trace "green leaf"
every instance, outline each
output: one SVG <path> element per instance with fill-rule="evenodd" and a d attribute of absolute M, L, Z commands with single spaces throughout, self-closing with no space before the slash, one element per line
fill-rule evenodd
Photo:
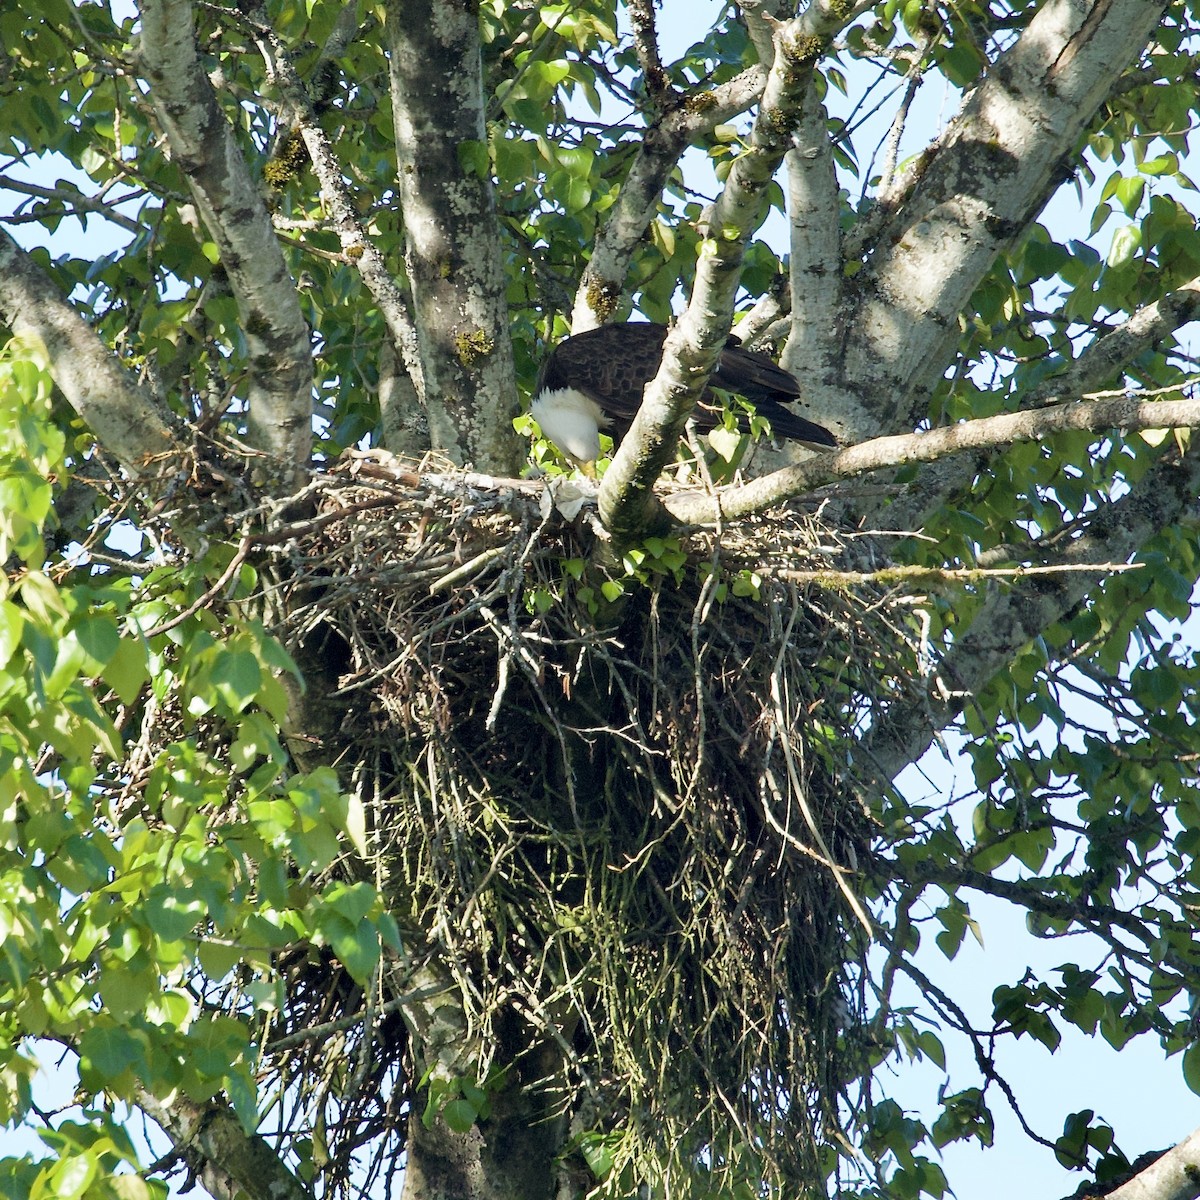
<path fill-rule="evenodd" d="M 945 1051 L 941 1041 L 932 1031 L 927 1030 L 921 1032 L 918 1036 L 918 1044 L 923 1054 L 944 1071 L 946 1067 Z"/>
<path fill-rule="evenodd" d="M 1182 1057 L 1182 1070 L 1185 1083 L 1192 1092 L 1200 1095 L 1200 1043 L 1194 1043 L 1185 1050 Z"/>
<path fill-rule="evenodd" d="M 1097 205 L 1093 212 L 1089 227 L 1089 236 L 1094 236 L 1107 221 L 1111 216 L 1113 211 L 1111 206 L 1106 203 L 1102 203 Z"/>
<path fill-rule="evenodd" d="M 355 980 L 363 986 L 370 986 L 375 967 L 380 957 L 381 949 L 377 931 L 368 923 L 364 922 L 354 927 L 336 924 L 327 931 L 331 948 Z"/>
<path fill-rule="evenodd" d="M 144 1060 L 144 1048 L 141 1036 L 114 1024 L 104 1023 L 86 1029 L 80 1037 L 79 1051 L 86 1068 L 101 1080 L 119 1081 Z"/>
<path fill-rule="evenodd" d="M 1145 181 L 1136 175 L 1120 179 L 1114 191 L 1114 195 L 1124 210 L 1127 216 L 1131 217 L 1135 216 L 1142 203 L 1145 191 Z"/>
<path fill-rule="evenodd" d="M 615 1164 L 615 1149 L 620 1141 L 620 1136 L 616 1134 L 589 1133 L 582 1134 L 580 1141 L 580 1150 L 589 1169 L 596 1179 L 602 1181 L 608 1177 Z"/>
<path fill-rule="evenodd" d="M 490 155 L 487 143 L 478 141 L 464 140 L 458 144 L 458 155 L 459 163 L 465 173 L 471 174 L 480 180 L 488 179 L 490 175 Z"/>
<path fill-rule="evenodd" d="M 366 809 L 357 793 L 348 796 L 346 831 L 358 853 L 366 860 L 370 854 L 370 844 L 368 840 L 368 834 Z"/>
<path fill-rule="evenodd" d="M 1108 267 L 1115 268 L 1123 266 L 1132 261 L 1141 245 L 1141 232 L 1137 226 L 1129 225 L 1118 229 L 1114 234 L 1106 262 Z"/>
<path fill-rule="evenodd" d="M 464 1098 L 449 1101 L 441 1111 L 442 1117 L 448 1127 L 455 1132 L 462 1134 L 468 1133 L 474 1125 L 478 1114 L 472 1104 Z"/>
<path fill-rule="evenodd" d="M 254 654 L 248 651 L 221 651 L 211 673 L 211 681 L 219 695 L 234 712 L 241 712 L 256 699 L 262 680 L 262 672 L 258 661 Z"/>
<path fill-rule="evenodd" d="M 160 1181 L 149 1181 L 139 1175 L 124 1173 L 113 1176 L 108 1183 L 118 1200 L 165 1200 L 168 1194 L 166 1186 Z"/>
<path fill-rule="evenodd" d="M 121 639 L 103 670 L 103 679 L 115 692 L 123 705 L 131 705 L 137 697 L 149 676 L 145 644 L 138 639 L 127 637 Z"/>
<path fill-rule="evenodd" d="M 743 437 L 738 431 L 718 427 L 708 432 L 707 439 L 714 450 L 724 461 L 729 462 L 733 461 L 742 445 Z"/>
<path fill-rule="evenodd" d="M 132 969 L 126 964 L 115 964 L 103 970 L 98 987 L 98 991 L 107 1012 L 118 1021 L 124 1022 L 145 1009 L 152 983 L 147 971 Z"/>
<path fill-rule="evenodd" d="M 116 621 L 106 613 L 84 617 L 75 623 L 71 631 L 85 655 L 84 668 L 90 675 L 99 674 L 107 665 L 117 651 L 120 642 Z"/>
<path fill-rule="evenodd" d="M 57 1200 L 77 1200 L 87 1192 L 98 1171 L 98 1163 L 92 1156 L 83 1154 L 67 1154 L 60 1158 L 45 1169 L 45 1176 L 49 1189 L 44 1195 L 52 1196 Z M 39 1194 L 35 1189 L 34 1200 L 38 1200 Z"/>
<path fill-rule="evenodd" d="M 20 644 L 24 621 L 24 617 L 19 607 L 8 600 L 0 600 L 0 667 L 7 663 Z"/>
<path fill-rule="evenodd" d="M 205 939 L 199 945 L 197 954 L 201 965 L 208 976 L 214 980 L 221 980 L 236 967 L 243 957 L 243 950 L 238 946 L 219 942 L 211 939 Z"/>
<path fill-rule="evenodd" d="M 376 902 L 377 894 L 374 888 L 364 882 L 349 885 L 334 883 L 327 889 L 324 900 L 327 905 L 349 922 L 357 922 L 363 920 Z"/>
<path fill-rule="evenodd" d="M 143 900 L 143 910 L 147 922 L 156 935 L 166 941 L 178 941 L 192 932 L 203 917 L 203 906 L 196 900 L 185 901 L 173 895 L 166 888 L 156 888 Z"/>
<path fill-rule="evenodd" d="M 1179 158 L 1172 151 L 1144 161 L 1139 165 L 1139 171 L 1144 174 L 1153 177 L 1176 174 L 1179 170 Z"/>

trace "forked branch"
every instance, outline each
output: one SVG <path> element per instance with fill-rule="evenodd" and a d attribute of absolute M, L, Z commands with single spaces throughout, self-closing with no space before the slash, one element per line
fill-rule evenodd
<path fill-rule="evenodd" d="M 667 339 L 658 376 L 646 387 L 642 406 L 618 452 L 600 491 L 601 517 L 618 543 L 639 535 L 654 517 L 651 488 L 674 452 L 685 423 L 702 392 L 730 329 L 746 243 L 764 217 L 764 194 L 788 149 L 825 40 L 869 5 L 850 7 L 821 0 L 796 19 L 778 25 L 775 35 L 775 56 L 746 148 L 733 164 L 710 218 L 708 234 L 701 246 L 693 295 L 686 313 Z"/>

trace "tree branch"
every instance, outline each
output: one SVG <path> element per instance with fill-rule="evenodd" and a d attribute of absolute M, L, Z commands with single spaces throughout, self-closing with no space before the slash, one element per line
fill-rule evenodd
<path fill-rule="evenodd" d="M 1200 278 L 1194 279 L 1131 315 L 1122 325 L 1091 342 L 1074 360 L 1046 379 L 1022 401 L 1024 408 L 1053 403 L 1055 396 L 1081 396 L 1101 388 L 1118 386 L 1124 370 L 1148 349 L 1166 341 L 1178 330 L 1200 315 Z M 931 513 L 987 469 L 991 455 L 979 453 L 943 463 L 943 470 L 925 472 L 899 499 L 889 505 L 889 521 L 898 528 L 917 528 L 923 525 Z"/>
<path fill-rule="evenodd" d="M 1196 1200 L 1200 1195 L 1200 1130 L 1199 1128 L 1133 1178 L 1107 1194 L 1104 1200 Z"/>
<path fill-rule="evenodd" d="M 1024 403 L 1029 404 L 1043 402 L 1051 395 L 1082 395 L 1102 387 L 1115 386 L 1126 369 L 1145 350 L 1159 344 L 1200 315 L 1200 276 L 1133 313 L 1123 324 L 1093 341 L 1061 371 L 1045 379 Z"/>
<path fill-rule="evenodd" d="M 710 219 L 709 232 L 701 247 L 692 299 L 679 325 L 668 335 L 658 376 L 645 388 L 643 403 L 602 484 L 599 500 L 601 518 L 618 544 L 635 537 L 656 519 L 652 486 L 671 456 L 729 333 L 746 242 L 763 218 L 764 193 L 788 148 L 825 39 L 853 19 L 866 0 L 853 10 L 835 0 L 818 0 L 801 16 L 776 27 L 775 56 L 745 151 L 734 161 Z"/>
<path fill-rule="evenodd" d="M 1092 400 L 1062 402 L 1042 409 L 979 418 L 926 432 L 876 438 L 832 455 L 821 455 L 716 494 L 679 493 L 664 500 L 665 509 L 681 524 L 706 525 L 752 516 L 823 485 L 871 471 L 918 462 L 932 462 L 950 455 L 1004 445 L 1011 442 L 1041 439 L 1065 431 L 1141 430 L 1200 426 L 1200 398 L 1174 401 L 1145 400 L 1134 396 L 1120 395 Z"/>
<path fill-rule="evenodd" d="M 661 111 L 672 102 L 673 92 L 661 62 L 654 10 L 652 0 L 628 0 L 628 8 L 633 36 L 635 53 L 641 68 L 647 94 L 657 110 Z"/>
<path fill-rule="evenodd" d="M 48 356 L 50 373 L 70 404 L 100 442 L 131 475 L 145 477 L 154 473 L 156 462 L 177 449 L 179 444 L 169 418 L 149 389 L 141 385 L 63 297 L 53 283 L 4 230 L 0 228 L 0 314 L 15 334 L 29 335 L 42 343 Z"/>
<path fill-rule="evenodd" d="M 799 376 L 826 378 L 835 375 L 841 340 L 838 315 L 844 306 L 844 280 L 840 227 L 840 194 L 836 176 L 825 108 L 815 93 L 806 98 L 793 147 L 786 157 L 790 240 L 790 287 L 791 309 L 790 332 L 781 365 Z"/>
<path fill-rule="evenodd" d="M 197 1104 L 176 1093 L 171 1101 L 165 1103 L 143 1089 L 137 1095 L 137 1103 L 169 1136 L 177 1152 L 190 1162 L 200 1157 L 199 1179 L 214 1200 L 234 1200 L 238 1197 L 247 1197 L 251 1200 L 312 1200 L 312 1194 L 287 1169 L 277 1154 L 260 1136 L 246 1134 L 237 1118 L 225 1103 L 213 1100 L 206 1104 Z"/>
<path fill-rule="evenodd" d="M 753 66 L 725 84 L 707 91 L 695 90 L 682 99 L 681 103 L 648 127 L 613 210 L 598 235 L 589 263 L 579 283 L 572 315 L 572 331 L 578 334 L 609 320 L 618 307 L 632 256 L 656 213 L 661 194 L 684 149 L 696 139 L 756 103 L 768 79 L 765 67 Z"/>
<path fill-rule="evenodd" d="M 1085 929 L 1106 943 L 1111 943 L 1113 928 L 1120 929 L 1150 949 L 1159 936 L 1148 924 L 1133 913 L 1086 899 L 1074 900 L 1052 893 L 1053 880 L 1026 879 L 1006 880 L 986 872 L 931 858 L 924 858 L 918 861 L 889 860 L 889 872 L 905 882 L 920 886 L 934 885 L 952 894 L 961 888 L 1002 899 L 1030 912 Z M 1162 962 L 1187 977 L 1194 969 L 1169 948 L 1163 955 Z"/>
<path fill-rule="evenodd" d="M 244 3 L 243 10 L 255 21 L 255 29 L 268 69 L 286 108 L 286 119 L 302 138 L 320 187 L 322 199 L 347 258 L 355 265 L 371 297 L 375 300 L 420 403 L 424 405 L 424 385 L 416 331 L 407 301 L 380 252 L 355 211 L 346 178 L 325 133 L 318 124 L 307 89 L 287 51 L 271 25 L 264 5 L 257 1 Z M 418 452 L 427 446 L 394 444 L 388 447 L 396 453 Z"/>
<path fill-rule="evenodd" d="M 912 961 L 897 950 L 893 939 L 888 939 L 888 946 L 894 957 L 899 971 L 909 976 L 940 1013 L 941 1018 L 969 1040 L 977 1067 L 987 1084 L 995 1084 L 1000 1090 L 1024 1133 L 1030 1140 L 1052 1150 L 1056 1148 L 1054 1143 L 1036 1132 L 1025 1116 L 1011 1084 L 1000 1074 L 995 1065 L 993 1054 L 986 1051 L 980 1036 L 973 1028 L 964 1010 L 952 997 L 939 987 Z"/>
<path fill-rule="evenodd" d="M 58 201 L 63 205 L 62 214 L 78 217 L 79 213 L 95 213 L 101 215 L 129 233 L 140 234 L 144 225 L 118 211 L 116 205 L 131 197 L 125 197 L 107 201 L 101 196 L 89 196 L 74 186 L 64 183 L 55 187 L 46 187 L 0 174 L 0 188 L 35 198 Z M 39 212 L 30 217 L 16 216 L 8 218 L 10 223 L 23 220 L 42 220 L 47 213 Z"/>
<path fill-rule="evenodd" d="M 791 310 L 790 281 L 789 275 L 781 273 L 775 277 L 770 288 L 760 296 L 749 310 L 742 315 L 733 331 L 746 348 L 759 349 L 761 340 L 770 338 L 773 326 L 784 323 Z"/>
<path fill-rule="evenodd" d="M 292 465 L 306 463 L 311 447 L 312 359 L 310 336 L 260 189 L 256 186 L 229 122 L 225 119 L 196 50 L 191 0 L 143 0 L 141 51 L 153 105 L 167 137 L 173 159 L 184 174 L 206 226 L 217 245 L 238 304 L 249 353 L 249 443 Z"/>

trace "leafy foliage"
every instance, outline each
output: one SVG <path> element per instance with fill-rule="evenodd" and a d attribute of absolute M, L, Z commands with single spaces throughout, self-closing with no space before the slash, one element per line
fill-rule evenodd
<path fill-rule="evenodd" d="M 333 861 L 347 832 L 348 802 L 331 770 L 295 774 L 279 736 L 288 701 L 279 677 L 295 673 L 291 660 L 255 621 L 222 630 L 204 608 L 176 621 L 203 588 L 205 563 L 150 569 L 140 580 L 56 557 L 45 567 L 42 537 L 52 502 L 52 476 L 64 477 L 62 432 L 51 422 L 50 379 L 26 357 L 0 365 L 6 436 L 5 485 L 24 502 L 9 510 L 0 541 L 4 553 L 31 562 L 6 580 L 3 614 L 0 738 L 4 897 L 0 913 L 4 951 L 0 974 L 5 1030 L 2 1109 L 6 1122 L 23 1121 L 32 1113 L 34 1059 L 22 1039 L 69 1044 L 76 1057 L 81 1095 L 131 1105 L 145 1087 L 179 1091 L 198 1103 L 225 1093 L 249 1132 L 259 1121 L 253 1029 L 283 1002 L 272 955 L 300 939 L 330 947 L 354 977 L 369 980 L 383 942 L 396 946 L 396 931 L 372 889 L 333 883 L 314 888 L 314 875 Z M 101 1108 L 86 1115 L 100 1126 L 61 1124 L 43 1134 L 59 1158 L 39 1170 L 14 1166 L 11 1196 L 127 1196 L 164 1194 L 156 1182 L 134 1192 L 115 1168 L 139 1159 L 121 1126 Z M 237 1001 L 221 1012 L 194 991 L 197 969 L 215 988 L 237 977 Z M 181 721 L 168 740 L 157 737 L 165 710 Z M 153 759 L 138 756 L 138 742 L 159 748 Z"/>

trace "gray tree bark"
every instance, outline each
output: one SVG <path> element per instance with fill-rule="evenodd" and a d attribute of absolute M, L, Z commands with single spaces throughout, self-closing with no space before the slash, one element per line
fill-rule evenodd
<path fill-rule="evenodd" d="M 189 0 L 144 0 L 141 6 L 142 33 L 141 52 L 153 104 L 167 138 L 171 157 L 180 166 L 206 227 L 216 243 L 238 305 L 251 360 L 249 391 L 248 438 L 251 445 L 277 458 L 285 467 L 307 463 L 311 442 L 312 396 L 312 350 L 309 332 L 262 194 L 219 104 L 195 45 L 193 8 Z"/>
<path fill-rule="evenodd" d="M 447 0 L 390 0 L 387 20 L 399 190 L 405 227 L 407 265 L 423 378 L 430 444 L 459 463 L 485 471 L 515 474 L 524 453 L 512 427 L 517 401 L 499 231 L 490 176 L 477 162 L 486 152 L 478 5 Z M 461 155 L 474 148 L 476 166 L 465 166 Z"/>
<path fill-rule="evenodd" d="M 148 477 L 158 472 L 162 459 L 178 447 L 170 416 L 152 393 L 125 369 L 40 268 L 4 230 L 0 229 L 0 315 L 15 333 L 32 338 L 43 345 L 52 377 L 71 405 L 101 443 L 132 477 Z"/>

